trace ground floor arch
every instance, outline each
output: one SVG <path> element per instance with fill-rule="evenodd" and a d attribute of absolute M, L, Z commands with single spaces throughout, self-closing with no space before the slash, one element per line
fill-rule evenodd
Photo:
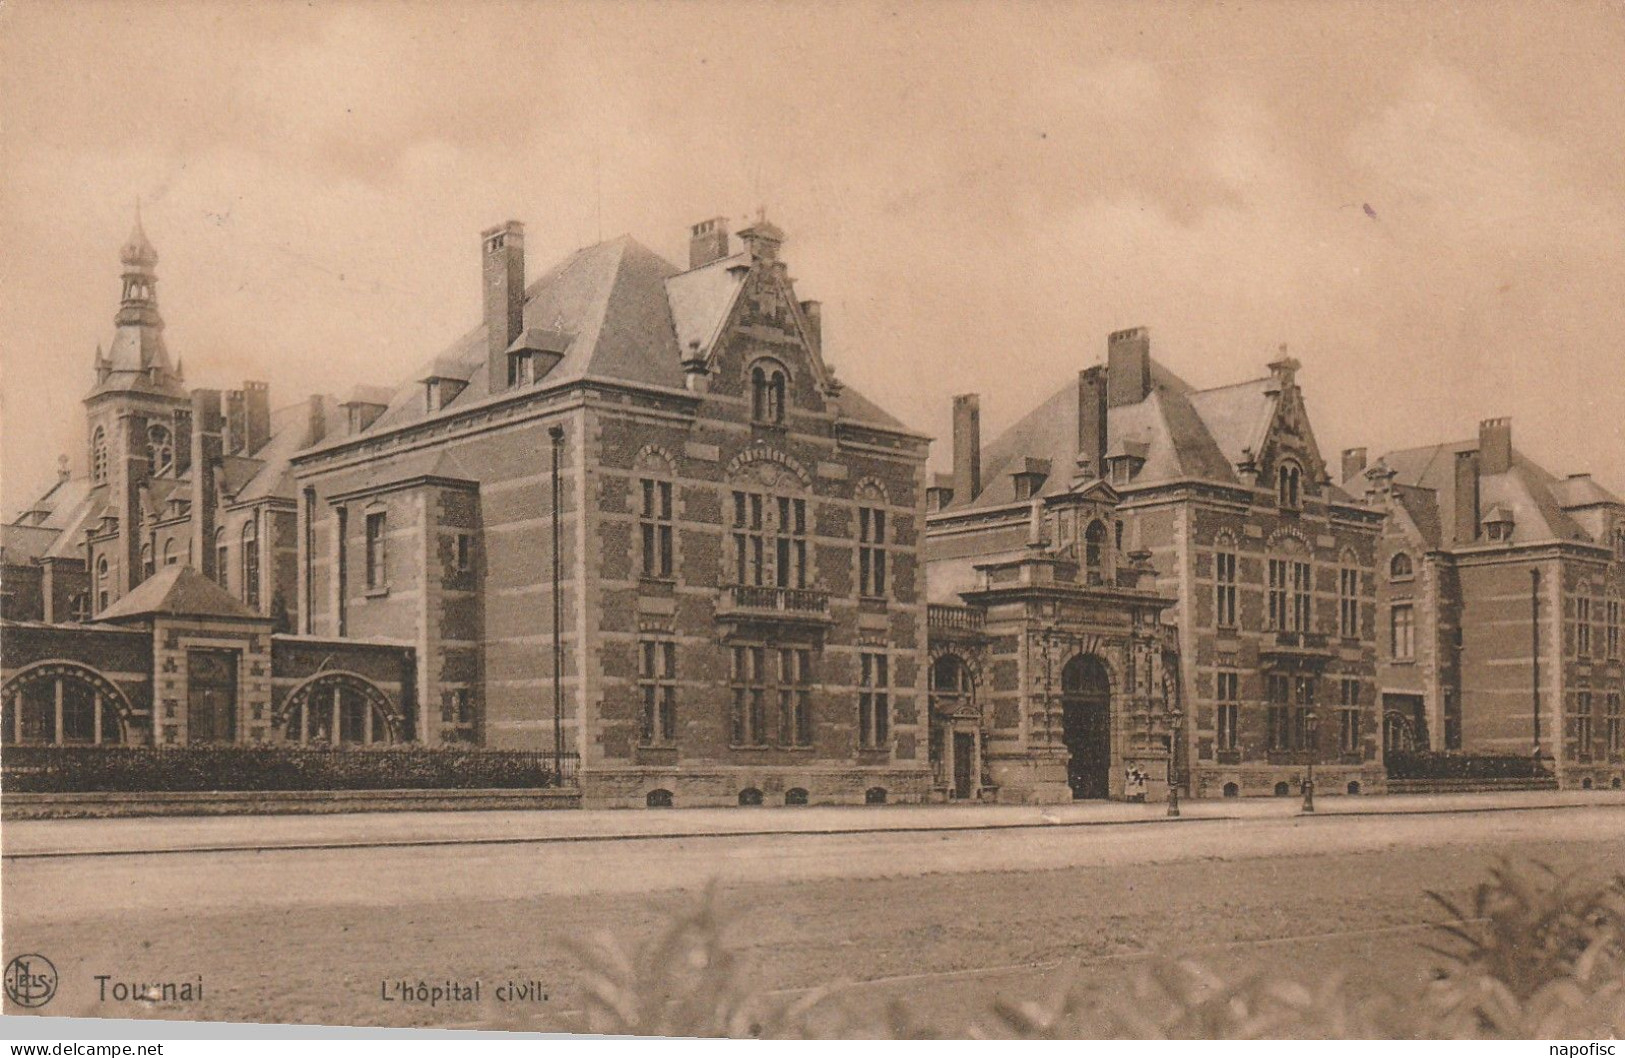
<path fill-rule="evenodd" d="M 3 704 L 3 737 L 5 744 L 99 745 L 125 743 L 134 712 L 125 694 L 102 673 L 81 663 L 69 661 L 45 661 L 28 666 L 11 676 L 0 689 L 0 700 Z"/>
<path fill-rule="evenodd" d="M 373 744 L 399 742 L 403 736 L 402 714 L 387 694 L 365 677 L 351 672 L 327 672 L 312 676 L 290 693 L 277 717 L 287 742 L 297 744 Z"/>
<path fill-rule="evenodd" d="M 1077 654 L 1062 669 L 1062 734 L 1067 753 L 1067 781 L 1074 799 L 1103 799 L 1109 796 L 1112 758 L 1111 747 L 1111 684 L 1109 671 L 1104 661 L 1096 654 Z"/>

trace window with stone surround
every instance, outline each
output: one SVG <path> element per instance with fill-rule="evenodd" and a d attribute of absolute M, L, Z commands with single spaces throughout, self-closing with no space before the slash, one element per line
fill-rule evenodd
<path fill-rule="evenodd" d="M 257 518 L 252 517 L 244 524 L 241 534 L 242 589 L 244 602 L 250 609 L 258 610 L 260 605 L 259 556 Z"/>
<path fill-rule="evenodd" d="M 1239 673 L 1232 671 L 1221 671 L 1216 674 L 1217 715 L 1216 720 L 1216 749 L 1223 751 L 1232 751 L 1238 748 L 1239 740 Z"/>
<path fill-rule="evenodd" d="M 776 425 L 784 423 L 787 391 L 787 375 L 783 366 L 769 359 L 763 359 L 756 362 L 751 369 L 752 399 L 752 420 L 759 424 Z"/>
<path fill-rule="evenodd" d="M 732 650 L 732 662 L 730 684 L 732 698 L 731 741 L 734 746 L 763 746 L 766 740 L 765 719 L 765 702 L 767 691 L 766 646 L 757 645 L 735 645 Z"/>
<path fill-rule="evenodd" d="M 1344 754 L 1354 754 L 1359 752 L 1361 747 L 1360 732 L 1360 680 L 1351 678 L 1344 678 L 1341 682 L 1341 691 L 1339 717 L 1340 738 L 1339 743 L 1340 751 Z"/>
<path fill-rule="evenodd" d="M 380 590 L 387 587 L 387 514 L 381 510 L 365 514 L 365 538 L 366 586 L 368 590 Z"/>
<path fill-rule="evenodd" d="M 799 497 L 776 496 L 738 490 L 733 493 L 733 538 L 736 584 L 801 588 L 806 588 L 808 555 L 806 501 Z"/>
<path fill-rule="evenodd" d="M 1268 562 L 1268 621 L 1267 628 L 1272 631 L 1285 630 L 1288 610 L 1288 596 L 1287 592 L 1288 574 L 1288 563 L 1283 559 L 1271 558 Z"/>
<path fill-rule="evenodd" d="M 1342 638 L 1349 639 L 1358 639 L 1360 634 L 1359 610 L 1360 572 L 1357 568 L 1344 567 L 1339 570 L 1339 631 Z"/>
<path fill-rule="evenodd" d="M 811 710 L 812 652 L 804 648 L 781 648 L 777 651 L 779 664 L 778 677 L 779 745 L 795 747 L 811 747 L 813 740 L 813 727 Z"/>
<path fill-rule="evenodd" d="M 1291 566 L 1292 586 L 1292 597 L 1291 630 L 1297 632 L 1312 632 L 1314 628 L 1312 604 L 1312 574 L 1310 564 L 1303 562 L 1293 562 Z"/>
<path fill-rule="evenodd" d="M 859 574 L 860 594 L 867 597 L 884 597 L 887 593 L 887 512 L 879 506 L 863 506 L 858 509 L 859 521 Z"/>
<path fill-rule="evenodd" d="M 1605 642 L 1606 656 L 1608 660 L 1619 660 L 1621 656 L 1621 612 L 1625 607 L 1619 599 L 1611 598 L 1605 601 Z"/>
<path fill-rule="evenodd" d="M 641 568 L 643 577 L 669 579 L 673 573 L 673 482 L 645 478 L 640 481 L 641 501 L 640 514 Z"/>
<path fill-rule="evenodd" d="M 642 707 L 641 742 L 646 745 L 670 744 L 676 739 L 677 671 L 676 644 L 670 641 L 645 639 L 639 642 L 639 675 L 638 682 Z"/>
<path fill-rule="evenodd" d="M 1267 745 L 1272 752 L 1292 749 L 1291 698 L 1291 680 L 1286 674 L 1270 673 L 1266 678 L 1267 720 Z"/>
<path fill-rule="evenodd" d="M 1390 611 L 1390 655 L 1393 660 L 1400 661 L 1414 660 L 1415 654 L 1414 631 L 1415 618 L 1413 604 L 1395 604 Z"/>
<path fill-rule="evenodd" d="M 1235 628 L 1237 624 L 1237 554 L 1229 551 L 1215 552 L 1215 623 L 1218 628 Z"/>
<path fill-rule="evenodd" d="M 1593 725 L 1592 708 L 1592 692 L 1588 690 L 1575 692 L 1575 731 L 1578 755 L 1583 759 L 1588 759 L 1592 751 Z"/>
<path fill-rule="evenodd" d="M 1609 756 L 1618 757 L 1625 752 L 1625 713 L 1622 713 L 1622 694 L 1618 691 L 1609 693 L 1606 701 L 1605 730 L 1604 735 Z"/>
<path fill-rule="evenodd" d="M 1277 476 L 1277 490 L 1278 506 L 1283 509 L 1296 510 L 1300 507 L 1302 470 L 1295 462 L 1285 462 L 1278 467 Z"/>
<path fill-rule="evenodd" d="M 229 566 L 229 550 L 228 541 L 224 527 L 216 528 L 214 543 L 216 558 L 215 577 L 220 586 L 228 590 Z"/>
<path fill-rule="evenodd" d="M 889 656 L 884 653 L 862 652 L 860 656 L 860 681 L 858 718 L 859 724 L 859 745 L 866 749 L 884 748 L 888 744 L 890 733 L 890 701 Z"/>
<path fill-rule="evenodd" d="M 98 426 L 94 431 L 91 444 L 92 481 L 97 485 L 106 482 L 108 475 L 109 458 L 106 433 L 103 427 Z"/>
<path fill-rule="evenodd" d="M 1402 552 L 1394 555 L 1390 561 L 1390 578 L 1396 580 L 1408 579 L 1414 576 L 1414 566 L 1413 561 L 1407 553 Z"/>
<path fill-rule="evenodd" d="M 1268 628 L 1272 631 L 1306 632 L 1312 630 L 1311 566 L 1306 562 L 1276 558 L 1271 558 L 1268 564 Z"/>
<path fill-rule="evenodd" d="M 1579 595 L 1575 601 L 1576 633 L 1575 641 L 1577 653 L 1579 657 L 1590 657 L 1592 650 L 1592 599 L 1587 595 Z M 1579 591 L 1583 592 L 1589 590 L 1583 583 Z"/>

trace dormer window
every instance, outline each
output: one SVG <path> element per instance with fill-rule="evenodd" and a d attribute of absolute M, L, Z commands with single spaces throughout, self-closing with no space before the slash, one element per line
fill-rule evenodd
<path fill-rule="evenodd" d="M 1277 492 L 1278 506 L 1283 509 L 1295 510 L 1300 507 L 1302 470 L 1294 463 L 1287 462 L 1281 465 L 1277 471 Z"/>
<path fill-rule="evenodd" d="M 1028 501 L 1039 495 L 1050 473 L 1051 465 L 1049 460 L 1027 457 L 1022 462 L 1019 469 L 1011 474 L 1016 501 Z"/>
<path fill-rule="evenodd" d="M 1507 542 L 1512 539 L 1515 523 L 1514 519 L 1510 511 L 1498 504 L 1486 515 L 1483 524 L 1484 537 L 1493 542 Z"/>
<path fill-rule="evenodd" d="M 763 424 L 778 425 L 784 422 L 786 405 L 787 377 L 783 367 L 771 361 L 761 361 L 754 366 L 751 373 L 752 391 L 752 421 Z"/>
<path fill-rule="evenodd" d="M 510 387 L 526 386 L 534 384 L 539 376 L 537 355 L 530 351 L 510 353 L 508 360 L 508 383 Z"/>
<path fill-rule="evenodd" d="M 1099 520 L 1092 520 L 1085 531 L 1085 563 L 1089 582 L 1096 585 L 1102 581 L 1108 532 L 1103 522 Z"/>
<path fill-rule="evenodd" d="M 1112 485 L 1121 486 L 1129 484 L 1145 464 L 1150 447 L 1144 442 L 1122 440 L 1112 446 L 1105 456 L 1107 475 Z"/>

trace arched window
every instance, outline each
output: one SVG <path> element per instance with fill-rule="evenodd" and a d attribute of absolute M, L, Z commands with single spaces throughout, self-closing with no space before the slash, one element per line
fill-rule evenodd
<path fill-rule="evenodd" d="M 143 579 L 149 578 L 155 573 L 154 555 L 151 543 L 142 543 L 140 553 L 141 569 Z"/>
<path fill-rule="evenodd" d="M 763 802 L 763 795 L 760 789 L 752 787 L 743 789 L 738 793 L 738 805 L 743 806 L 761 806 Z"/>
<path fill-rule="evenodd" d="M 784 421 L 787 389 L 787 377 L 783 366 L 769 360 L 761 360 L 754 365 L 751 372 L 752 390 L 752 418 L 755 422 L 767 424 L 780 424 Z"/>
<path fill-rule="evenodd" d="M 216 557 L 215 576 L 221 587 L 229 589 L 229 551 L 227 538 L 224 527 L 218 527 L 215 533 L 214 545 Z"/>
<path fill-rule="evenodd" d="M 1287 509 L 1297 509 L 1300 505 L 1301 469 L 1293 462 L 1284 462 L 1278 467 L 1277 482 L 1278 506 Z"/>
<path fill-rule="evenodd" d="M 809 797 L 807 789 L 796 787 L 787 790 L 784 796 L 784 802 L 786 806 L 804 806 L 808 804 Z"/>
<path fill-rule="evenodd" d="M 669 808 L 673 806 L 673 795 L 671 791 L 666 789 L 656 789 L 648 792 L 646 796 L 646 806 L 652 808 Z"/>
<path fill-rule="evenodd" d="M 174 453 L 172 435 L 168 428 L 160 424 L 153 424 L 148 428 L 147 453 L 150 474 L 157 476 L 167 472 L 172 468 Z"/>
<path fill-rule="evenodd" d="M 97 612 L 105 609 L 110 604 L 109 583 L 109 561 L 105 555 L 98 559 L 96 569 Z"/>
<path fill-rule="evenodd" d="M 290 695 L 284 716 L 287 741 L 304 744 L 362 744 L 387 743 L 395 740 L 400 727 L 397 712 L 388 697 L 374 685 L 356 674 L 330 672 L 312 679 Z"/>
<path fill-rule="evenodd" d="M 1085 532 L 1085 562 L 1091 583 L 1100 583 L 1103 572 L 1107 534 L 1105 524 L 1097 519 L 1090 523 Z"/>
<path fill-rule="evenodd" d="M 176 565 L 177 559 L 174 538 L 164 540 L 162 558 L 164 566 Z"/>
<path fill-rule="evenodd" d="M 1390 563 L 1390 576 L 1394 579 L 1411 578 L 1414 574 L 1414 568 L 1412 558 L 1406 553 L 1401 552 L 1393 556 Z"/>
<path fill-rule="evenodd" d="M 122 715 L 128 704 L 114 685 L 94 670 L 70 662 L 52 661 L 27 667 L 6 684 L 0 695 L 4 703 L 3 740 L 6 744 L 92 744 L 124 742 Z"/>
<path fill-rule="evenodd" d="M 106 436 L 103 428 L 99 426 L 94 430 L 91 446 L 92 480 L 97 484 L 103 483 L 107 480 L 108 470 L 108 452 Z"/>
<path fill-rule="evenodd" d="M 243 527 L 241 536 L 242 586 L 244 603 L 251 609 L 258 610 L 260 603 L 259 568 L 259 552 L 257 536 L 257 519 L 251 518 Z"/>

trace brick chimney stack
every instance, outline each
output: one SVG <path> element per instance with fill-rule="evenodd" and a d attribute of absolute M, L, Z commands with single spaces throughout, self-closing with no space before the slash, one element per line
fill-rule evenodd
<path fill-rule="evenodd" d="M 524 227 L 519 221 L 510 220 L 505 224 L 482 231 L 482 269 L 484 320 L 487 330 L 488 392 L 497 393 L 508 389 L 507 350 L 522 334 L 525 288 Z"/>
<path fill-rule="evenodd" d="M 1470 544 L 1478 539 L 1480 528 L 1480 498 L 1479 477 L 1481 470 L 1481 452 L 1476 450 L 1456 452 L 1454 494 L 1454 535 L 1457 543 Z"/>
<path fill-rule="evenodd" d="M 268 384 L 264 382 L 249 381 L 244 383 L 244 410 L 245 454 L 254 455 L 271 439 L 271 414 Z"/>
<path fill-rule="evenodd" d="M 726 217 L 716 217 L 697 223 L 691 227 L 689 258 L 690 270 L 699 268 L 728 256 L 730 243 Z"/>
<path fill-rule="evenodd" d="M 1079 372 L 1077 387 L 1077 414 L 1076 461 L 1078 474 L 1098 478 L 1104 476 L 1104 456 L 1108 446 L 1108 371 L 1105 367 L 1095 366 Z"/>
<path fill-rule="evenodd" d="M 222 435 L 221 394 L 219 390 L 197 389 L 192 391 L 192 446 L 194 458 L 192 473 L 191 504 L 192 552 L 195 568 L 205 576 L 214 579 L 218 578 L 215 548 L 216 478 L 223 452 Z"/>
<path fill-rule="evenodd" d="M 1343 450 L 1341 460 L 1341 480 L 1345 482 L 1349 481 L 1364 470 L 1367 465 L 1367 450 L 1364 446 Z"/>
<path fill-rule="evenodd" d="M 1146 399 L 1150 392 L 1151 386 L 1149 330 L 1143 326 L 1111 333 L 1108 340 L 1107 374 L 1109 407 L 1116 407 L 1137 404 Z"/>
<path fill-rule="evenodd" d="M 1482 473 L 1488 475 L 1504 474 L 1510 470 L 1512 465 L 1511 419 L 1502 417 L 1483 420 L 1479 426 L 1479 436 L 1480 468 Z"/>
<path fill-rule="evenodd" d="M 978 394 L 967 394 L 954 397 L 952 433 L 953 453 L 953 494 L 956 501 L 963 504 L 971 502 L 980 491 L 981 481 L 980 450 L 979 399 Z"/>

